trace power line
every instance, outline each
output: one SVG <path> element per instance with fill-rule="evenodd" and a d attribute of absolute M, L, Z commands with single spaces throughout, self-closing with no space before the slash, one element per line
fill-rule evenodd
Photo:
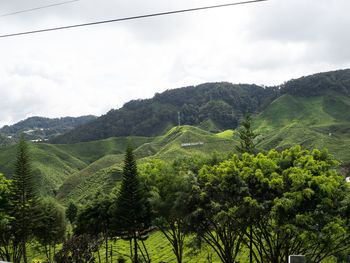
<path fill-rule="evenodd" d="M 22 32 L 3 35 L 0 35 L 0 38 L 11 37 L 30 34 L 61 30 L 75 28 L 79 27 L 90 26 L 108 23 L 118 22 L 145 18 L 175 14 L 189 12 L 204 10 L 231 6 L 247 4 L 248 4 L 267 1 L 269 0 L 250 0 L 252 1 L 247 1 L 225 4 L 217 5 L 201 7 L 171 11 L 143 15 L 121 18 L 119 18 L 110 20 L 106 20 L 94 22 L 79 24 L 72 25 L 59 27 L 50 28 L 37 30 Z"/>
<path fill-rule="evenodd" d="M 51 7 L 62 5 L 68 4 L 70 3 L 80 1 L 78 0 L 69 0 L 71 1 L 67 1 L 53 4 L 37 7 L 23 10 L 14 12 L 1 15 L 0 16 L 0 17 L 4 17 L 18 14 L 27 12 L 31 12 L 34 11 Z"/>

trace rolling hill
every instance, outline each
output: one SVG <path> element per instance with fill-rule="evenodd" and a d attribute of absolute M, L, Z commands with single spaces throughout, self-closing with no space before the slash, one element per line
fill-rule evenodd
<path fill-rule="evenodd" d="M 154 158 L 166 160 L 173 160 L 177 158 L 191 157 L 195 156 L 202 157 L 206 156 L 215 152 L 226 153 L 232 151 L 237 142 L 233 137 L 222 134 L 213 134 L 196 127 L 187 126 L 175 127 L 164 135 L 152 138 L 139 137 L 130 137 L 135 147 L 134 153 L 139 163 L 145 162 L 150 159 Z M 120 145 L 121 154 L 108 154 L 97 160 L 82 170 L 68 177 L 58 190 L 57 198 L 64 202 L 70 199 L 83 202 L 93 197 L 97 191 L 109 192 L 118 182 L 121 177 L 122 165 L 124 158 L 123 152 L 126 145 Z M 90 145 L 92 142 L 88 142 L 83 144 Z M 146 141 L 142 144 L 137 142 Z M 234 134 L 228 131 L 227 134 Z"/>
<path fill-rule="evenodd" d="M 71 198 L 79 202 L 84 202 L 94 196 L 97 191 L 110 192 L 120 179 L 124 152 L 128 136 L 133 142 L 138 163 L 142 163 L 153 158 L 163 159 L 170 161 L 180 157 L 206 156 L 216 152 L 224 154 L 234 151 L 234 146 L 238 144 L 237 128 L 244 113 L 248 111 L 253 113 L 253 129 L 259 134 L 257 147 L 261 152 L 274 148 L 280 151 L 297 144 L 301 145 L 304 149 L 327 148 L 345 168 L 350 166 L 350 69 L 313 75 L 289 81 L 278 87 L 264 88 L 252 85 L 234 85 L 225 83 L 207 84 L 157 94 L 153 99 L 128 102 L 121 110 L 114 110 L 101 117 L 96 119 L 57 138 L 56 142 L 68 140 L 75 143 L 63 144 L 31 143 L 30 148 L 33 169 L 42 195 L 55 195 L 63 204 Z M 0 147 L 0 172 L 11 178 L 15 154 L 15 146 Z M 126 135 L 94 140 L 90 140 L 96 135 L 104 137 L 114 132 L 119 133 L 123 128 Z M 177 121 L 177 112 L 180 108 L 183 124 L 188 122 L 192 125 L 175 126 Z M 138 131 L 143 130 L 149 136 L 140 136 Z M 167 114 L 175 115 L 174 119 L 166 118 Z M 145 115 L 139 115 L 143 110 Z M 148 113 L 153 117 L 148 119 Z M 126 120 L 127 115 L 130 119 Z"/>
<path fill-rule="evenodd" d="M 37 117 L 31 117 L 9 126 L 7 125 L 0 129 L 0 145 L 8 145 L 16 142 L 22 133 L 25 135 L 26 140 L 41 140 L 43 141 L 48 140 L 60 134 L 64 133 L 88 122 L 96 118 L 95 116 L 91 115 L 76 117 L 51 118 Z"/>
<path fill-rule="evenodd" d="M 345 165 L 350 162 L 350 152 L 348 148 L 350 145 L 350 117 L 348 113 L 350 113 L 350 98 L 333 91 L 327 91 L 327 93 L 321 96 L 302 97 L 285 94 L 271 103 L 267 109 L 254 118 L 254 127 L 257 133 L 261 133 L 263 140 L 259 146 L 262 149 L 267 149 L 274 148 L 282 150 L 298 144 L 307 149 L 316 148 L 327 148 L 340 161 Z"/>

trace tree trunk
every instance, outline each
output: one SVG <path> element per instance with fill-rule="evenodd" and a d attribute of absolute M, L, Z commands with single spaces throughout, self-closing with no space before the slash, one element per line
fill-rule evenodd
<path fill-rule="evenodd" d="M 113 262 L 113 244 L 111 244 L 110 251 L 110 255 L 111 261 L 109 262 Z"/>
<path fill-rule="evenodd" d="M 22 240 L 23 244 L 22 243 L 23 247 L 23 257 L 24 263 L 27 263 L 27 258 L 26 243 L 26 236 L 24 233 L 23 242 Z"/>
<path fill-rule="evenodd" d="M 250 257 L 250 263 L 254 262 L 253 261 L 253 257 L 252 253 L 253 255 L 252 240 L 252 228 L 250 225 L 250 235 L 249 233 L 250 242 L 249 247 L 250 255 L 249 259 Z"/>
<path fill-rule="evenodd" d="M 106 256 L 106 263 L 108 263 L 108 237 L 106 233 L 105 238 L 105 246 L 106 252 L 105 250 Z"/>
<path fill-rule="evenodd" d="M 137 241 L 136 232 L 134 235 L 134 263 L 138 263 L 138 258 L 137 249 L 138 251 L 137 246 Z"/>

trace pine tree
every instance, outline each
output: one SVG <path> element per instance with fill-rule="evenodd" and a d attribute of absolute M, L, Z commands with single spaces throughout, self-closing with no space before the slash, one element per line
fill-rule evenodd
<path fill-rule="evenodd" d="M 139 176 L 137 171 L 137 167 L 133 152 L 133 148 L 130 141 L 128 141 L 124 163 L 122 180 L 120 190 L 119 190 L 115 204 L 111 206 L 112 222 L 112 227 L 115 234 L 121 235 L 134 242 L 133 249 L 131 247 L 131 252 L 133 258 L 133 262 L 135 263 L 139 262 L 138 255 L 138 239 L 142 241 L 143 239 L 142 235 L 144 230 L 149 228 L 151 220 L 150 211 L 150 207 L 147 200 L 145 191 L 140 182 Z"/>
<path fill-rule="evenodd" d="M 75 203 L 71 201 L 68 206 L 68 208 L 67 208 L 65 213 L 66 217 L 72 225 L 73 225 L 73 224 L 75 220 L 77 215 L 78 209 Z"/>
<path fill-rule="evenodd" d="M 242 123 L 243 129 L 239 131 L 240 142 L 240 146 L 236 146 L 236 150 L 240 153 L 253 153 L 254 150 L 256 145 L 254 142 L 254 138 L 255 139 L 257 135 L 255 134 L 251 128 L 251 116 L 248 112 L 245 116 L 245 120 Z"/>
<path fill-rule="evenodd" d="M 24 263 L 27 263 L 26 243 L 32 233 L 32 229 L 35 217 L 34 210 L 38 200 L 34 179 L 31 169 L 28 151 L 28 147 L 22 134 L 21 139 L 18 145 L 15 167 L 15 171 L 12 180 L 13 180 L 12 189 L 12 203 L 13 207 L 12 211 L 15 219 L 13 223 L 15 227 L 13 228 L 15 237 L 17 238 L 19 243 L 21 244 Z"/>
<path fill-rule="evenodd" d="M 251 126 L 251 117 L 249 113 L 245 114 L 245 119 L 242 124 L 243 128 L 243 129 L 239 131 L 240 142 L 240 146 L 236 146 L 236 150 L 240 153 L 247 153 L 251 154 L 254 150 L 256 145 L 254 142 L 254 138 L 255 139 L 257 135 L 252 131 Z M 253 256 L 252 239 L 252 228 L 250 225 L 249 230 L 250 234 L 249 235 L 249 249 L 250 253 L 249 257 L 250 259 L 250 263 L 252 263 Z"/>

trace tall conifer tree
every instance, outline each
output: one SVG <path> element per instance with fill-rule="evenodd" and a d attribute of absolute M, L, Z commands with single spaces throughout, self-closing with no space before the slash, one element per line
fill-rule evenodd
<path fill-rule="evenodd" d="M 255 134 L 251 128 L 251 116 L 248 112 L 245 116 L 245 119 L 242 124 L 243 128 L 239 132 L 240 142 L 240 146 L 236 146 L 236 150 L 241 154 L 246 153 L 251 154 L 254 152 L 256 144 L 254 143 L 254 139 L 255 139 L 257 135 Z M 253 257 L 253 250 L 252 245 L 253 247 L 252 240 L 252 226 L 249 226 L 250 231 L 249 238 L 250 263 L 252 263 Z"/>
<path fill-rule="evenodd" d="M 37 203 L 38 198 L 33 175 L 31 169 L 30 163 L 27 142 L 26 144 L 23 134 L 18 145 L 17 152 L 15 167 L 15 171 L 13 176 L 12 193 L 13 215 L 15 219 L 14 223 L 15 227 L 14 226 L 15 235 L 18 239 L 21 244 L 22 248 L 23 259 L 24 263 L 27 263 L 27 257 L 26 244 L 28 240 L 32 233 L 32 228 L 35 216 L 33 212 L 34 212 L 34 208 Z"/>
<path fill-rule="evenodd" d="M 242 123 L 243 128 L 239 131 L 240 142 L 240 146 L 236 146 L 236 150 L 240 153 L 247 153 L 251 154 L 254 150 L 256 145 L 255 146 L 254 139 L 255 139 L 257 135 L 255 134 L 251 128 L 251 116 L 248 112 L 245 116 L 245 120 Z"/>
<path fill-rule="evenodd" d="M 128 140 L 124 163 L 122 180 L 120 190 L 119 190 L 115 204 L 111 207 L 112 219 L 112 227 L 114 232 L 125 237 L 134 243 L 131 253 L 133 258 L 134 263 L 139 263 L 138 254 L 139 247 L 138 240 L 142 239 L 142 234 L 145 229 L 149 228 L 151 222 L 150 209 L 145 191 L 140 182 L 135 159 L 131 142 Z"/>

